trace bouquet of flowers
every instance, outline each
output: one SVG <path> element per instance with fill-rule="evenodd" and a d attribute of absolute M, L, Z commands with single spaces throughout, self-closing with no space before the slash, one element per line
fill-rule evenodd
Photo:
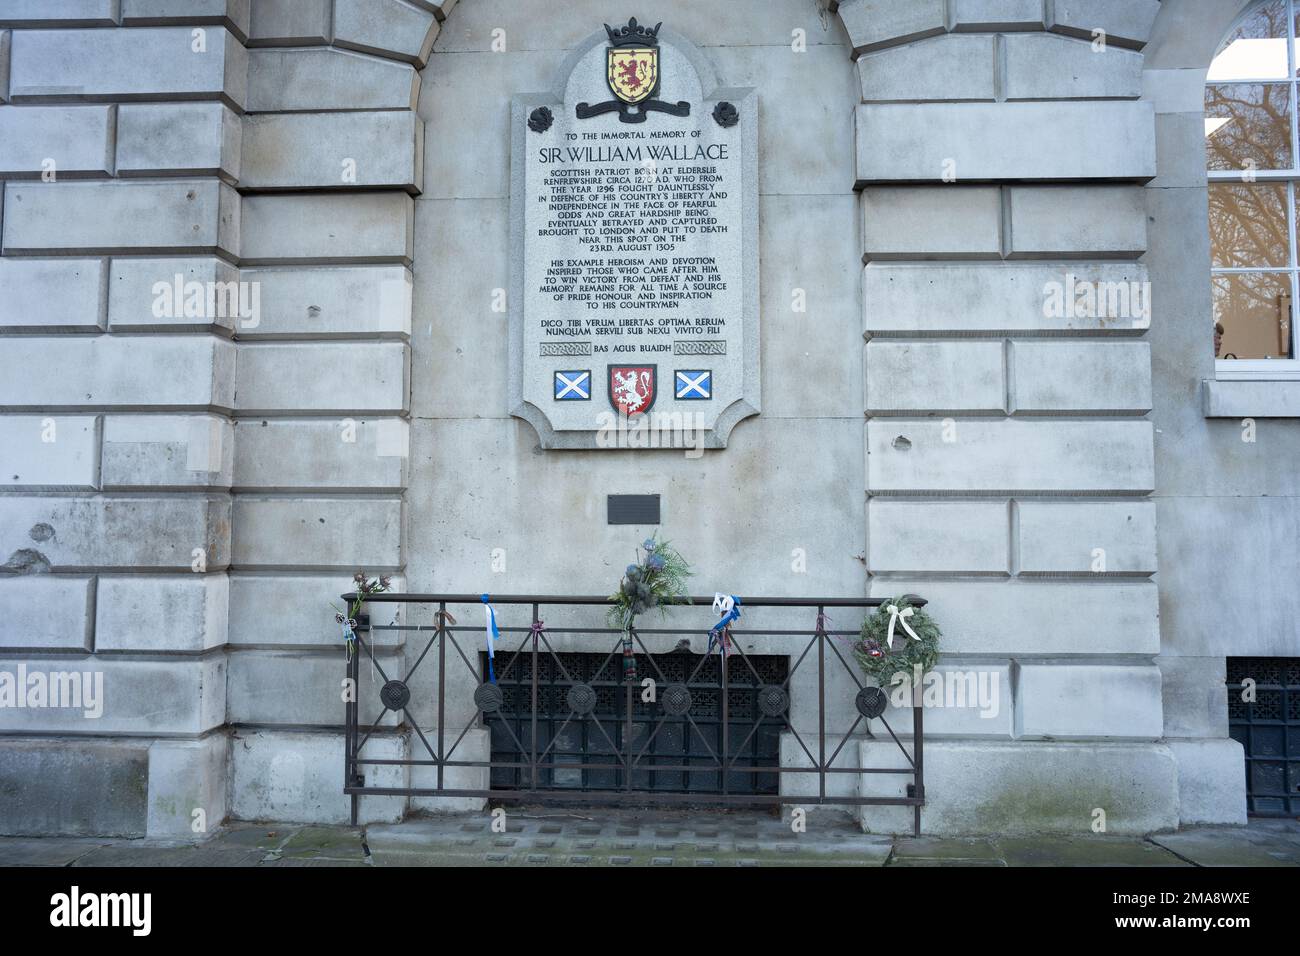
<path fill-rule="evenodd" d="M 391 587 L 391 579 L 387 576 L 382 576 L 375 579 L 368 579 L 364 571 L 360 570 L 352 576 L 356 587 L 355 596 L 350 603 L 347 615 L 331 603 L 331 607 L 335 610 L 335 622 L 342 627 L 345 644 L 345 648 L 350 658 L 357 625 L 357 616 L 369 595 L 388 591 Z"/>
<path fill-rule="evenodd" d="M 609 597 L 613 604 L 608 615 L 611 624 L 625 631 L 630 629 L 637 615 L 656 607 L 665 614 L 667 605 L 686 602 L 686 581 L 692 574 L 689 564 L 678 551 L 666 541 L 658 541 L 654 536 L 644 541 L 638 551 L 636 563 L 628 565 L 616 592 Z"/>

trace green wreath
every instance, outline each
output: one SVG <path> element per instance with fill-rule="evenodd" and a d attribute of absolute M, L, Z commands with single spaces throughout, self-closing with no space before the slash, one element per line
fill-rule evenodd
<path fill-rule="evenodd" d="M 939 658 L 940 629 L 926 612 L 912 603 L 908 595 L 897 598 L 883 600 L 880 606 L 864 620 L 859 639 L 854 645 L 854 656 L 865 674 L 883 688 L 888 686 L 896 673 L 902 672 L 911 677 L 916 666 L 920 666 L 922 675 L 933 669 Z M 888 644 L 889 624 L 892 616 L 888 609 L 891 604 L 901 612 L 912 607 L 912 614 L 905 620 L 919 640 L 909 635 L 903 626 L 903 617 L 895 624 L 892 648 Z"/>

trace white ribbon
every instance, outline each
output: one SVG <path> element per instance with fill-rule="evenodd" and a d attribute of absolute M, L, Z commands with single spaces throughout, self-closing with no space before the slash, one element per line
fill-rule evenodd
<path fill-rule="evenodd" d="M 907 607 L 901 610 L 895 605 L 890 604 L 885 608 L 891 614 L 887 634 L 887 645 L 892 651 L 892 643 L 894 639 L 895 624 L 899 623 L 909 636 L 917 641 L 921 640 L 917 634 L 913 631 L 907 622 L 907 618 L 911 617 L 916 610 L 912 607 Z"/>

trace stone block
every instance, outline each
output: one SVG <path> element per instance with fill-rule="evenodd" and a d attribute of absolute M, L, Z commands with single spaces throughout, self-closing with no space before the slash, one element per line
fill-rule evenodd
<path fill-rule="evenodd" d="M 1021 574 L 1150 574 L 1156 571 L 1156 528 L 1154 503 L 1141 500 L 1113 502 L 1024 500 L 1017 503 L 1018 520 L 1019 566 Z"/>
<path fill-rule="evenodd" d="M 228 409 L 232 406 L 233 345 L 205 337 L 60 337 L 56 339 L 24 336 L 6 339 L 5 348 L 8 371 L 0 380 L 0 408 L 49 412 L 56 409 L 104 408 L 122 410 L 159 408 Z M 51 362 L 57 362 L 63 373 L 53 377 L 48 372 Z"/>
<path fill-rule="evenodd" d="M 998 187 L 941 186 L 901 187 L 879 186 L 862 189 L 863 243 L 866 260 L 998 258 L 1002 250 L 1000 197 Z"/>
<path fill-rule="evenodd" d="M 479 117 L 479 121 L 463 126 L 464 136 L 431 135 L 426 127 L 425 170 L 425 196 L 450 199 L 489 198 L 508 199 L 510 155 L 506 148 L 512 95 L 525 90 L 536 91 L 550 89 L 557 63 L 552 53 L 517 51 L 505 56 L 485 50 L 443 56 L 443 45 L 455 40 L 465 24 L 460 29 L 443 32 L 433 68 L 421 72 L 421 116 L 427 124 L 436 122 L 438 116 L 431 104 L 443 104 L 456 109 L 456 115 Z M 846 74 L 850 68 L 841 48 L 836 51 Z M 475 162 L 464 161 L 466 148 L 474 150 Z M 828 142 L 825 150 L 832 154 L 838 139 Z M 807 156 L 804 164 L 816 163 L 821 157 Z M 726 54 L 726 48 L 712 48 L 711 53 Z M 765 115 L 761 122 L 760 135 L 769 121 Z M 851 148 L 851 139 L 845 139 L 846 148 Z"/>
<path fill-rule="evenodd" d="M 1163 735 L 1159 670 L 1153 665 L 1104 665 L 1058 662 L 1049 664 L 1021 663 L 1018 668 L 1016 700 L 1016 734 L 1022 737 L 1073 738 L 1132 738 L 1155 739 Z"/>
<path fill-rule="evenodd" d="M 79 837 L 83 836 L 137 838 L 145 836 L 147 827 L 148 742 L 95 740 L 84 738 L 32 739 L 12 738 L 0 739 L 0 793 L 5 795 L 5 812 L 0 815 L 0 832 L 11 835 Z"/>
<path fill-rule="evenodd" d="M 406 464 L 409 447 L 408 423 L 399 418 L 343 420 L 319 419 L 258 421 L 245 419 L 238 428 L 235 452 L 234 485 L 237 490 L 314 491 L 322 490 L 369 492 L 388 491 L 400 493 L 405 486 Z"/>
<path fill-rule="evenodd" d="M 1043 258 L 1054 256 L 1137 257 L 1147 250 L 1146 214 L 1144 189 L 1130 186 L 1029 186 L 1009 188 L 1008 195 L 1010 225 L 1008 244 L 1010 257 Z"/>
<path fill-rule="evenodd" d="M 240 271 L 223 260 L 212 257 L 185 258 L 113 258 L 108 274 L 108 325 L 112 332 L 221 332 L 238 328 L 242 331 L 254 320 L 252 290 L 240 288 Z"/>
<path fill-rule="evenodd" d="M 241 43 L 246 40 L 250 26 L 250 6 L 254 0 L 121 0 L 122 24 L 128 26 L 161 25 L 176 23 L 190 24 L 215 23 L 222 24 L 232 31 Z"/>
<path fill-rule="evenodd" d="M 763 382 L 763 413 L 783 417 L 849 417 L 861 414 L 863 369 L 857 262 L 861 254 L 861 238 L 855 226 L 857 198 L 847 193 L 839 195 L 780 195 L 759 197 L 759 249 L 767 250 L 758 295 L 760 316 L 774 317 L 763 326 L 759 344 L 760 366 L 785 370 L 782 375 L 768 375 Z M 413 363 L 417 383 L 421 368 L 441 373 L 425 375 L 425 386 L 440 406 L 469 404 L 473 391 L 492 388 L 479 360 L 460 347 L 467 342 L 483 348 L 506 336 L 506 327 L 491 310 L 490 287 L 482 289 L 508 260 L 489 257 L 470 276 L 479 310 L 459 309 L 454 323 L 436 306 L 437 298 L 428 298 L 424 315 L 437 316 L 435 338 L 416 339 Z M 464 302 L 423 268 L 422 284 L 431 296 L 452 296 L 448 301 Z M 444 235 L 472 217 L 443 216 L 438 231 Z M 457 260 L 439 269 L 440 275 L 464 270 Z M 458 365 L 456 379 L 448 378 L 448 363 L 454 354 Z M 807 388 L 807 381 L 826 381 L 827 388 Z M 467 244 L 480 242 L 472 230 L 462 241 Z M 420 345 L 428 347 L 427 358 L 420 355 Z M 476 326 L 471 338 L 464 332 Z M 488 319 L 479 321 L 478 310 Z"/>
<path fill-rule="evenodd" d="M 1151 104 L 1139 101 L 1076 101 L 1070 102 L 867 104 L 856 107 L 857 186 L 900 181 L 919 182 L 1013 180 L 1150 180 L 1155 174 L 1154 116 Z M 1007 149 L 1007 143 L 1020 143 L 1033 148 Z M 1077 149 L 1078 142 L 1089 142 L 1089 149 Z"/>
<path fill-rule="evenodd" d="M 12 674 L 20 687 L 25 682 L 28 695 L 26 705 L 0 708 L 0 733 L 117 734 L 155 735 L 200 734 L 225 723 L 226 665 L 224 655 L 147 661 L 123 659 L 99 655 L 21 660 L 10 653 L 0 660 L 0 673 Z M 34 706 L 30 697 L 37 685 L 46 688 L 46 706 Z"/>
<path fill-rule="evenodd" d="M 103 178 L 113 174 L 111 106 L 5 106 L 0 108 L 0 179 L 38 179 L 52 176 L 63 179 Z"/>
<path fill-rule="evenodd" d="M 509 286 L 510 265 L 508 203 L 497 200 L 421 200 L 416 202 L 416 248 L 440 250 L 423 263 L 414 277 L 413 313 L 422 317 L 412 337 L 412 414 L 421 417 L 456 418 L 507 414 L 508 377 L 508 324 L 501 312 L 493 312 L 494 298 Z M 781 308 L 788 323 L 809 320 L 809 327 L 825 334 L 823 325 L 815 320 L 821 309 L 802 314 L 792 312 L 792 288 L 804 288 L 818 303 L 822 294 L 800 268 L 805 262 L 821 267 L 826 259 L 806 243 L 768 268 L 790 268 L 777 300 L 767 300 L 775 285 L 765 280 L 760 290 L 762 315 Z M 787 203 L 777 198 L 782 215 L 760 214 L 760 230 L 796 230 L 802 235 L 818 235 L 803 218 L 787 211 L 806 208 L 809 197 L 797 196 Z M 771 407 L 773 388 L 782 389 L 780 380 L 768 379 L 763 400 Z M 846 373 L 855 366 L 861 375 L 861 352 L 854 347 Z M 825 308 L 844 304 L 842 294 L 826 296 Z M 810 393 L 792 381 L 789 390 L 805 401 Z M 442 315 L 439 302 L 456 301 L 458 308 Z M 804 329 L 804 351 L 811 351 L 816 340 Z M 850 270 L 856 251 L 856 242 L 846 249 Z M 771 232 L 760 235 L 760 246 L 767 249 Z M 759 347 L 767 347 L 771 338 L 765 334 Z M 852 332 L 843 341 L 861 341 Z M 843 348 L 834 353 L 843 362 Z"/>
<path fill-rule="evenodd" d="M 101 472 L 101 483 L 104 490 L 125 491 L 156 489 L 229 488 L 232 480 L 233 436 L 231 423 L 222 417 L 207 415 L 188 416 L 168 415 L 111 416 L 105 418 Z"/>
<path fill-rule="evenodd" d="M 408 62 L 421 69 L 425 66 L 440 29 L 439 18 L 430 11 L 418 8 L 400 0 L 335 0 L 333 18 L 335 45 Z"/>
<path fill-rule="evenodd" d="M 996 99 L 995 78 L 996 65 L 995 38 L 991 35 L 982 36 L 947 34 L 904 46 L 892 47 L 859 58 L 857 62 L 863 102 L 992 101 Z"/>
<path fill-rule="evenodd" d="M 0 26 L 29 28 L 36 27 L 73 27 L 116 26 L 118 15 L 116 0 L 0 0 Z"/>
<path fill-rule="evenodd" d="M 1164 655 L 1222 658 L 1226 655 L 1249 657 L 1295 656 L 1295 621 L 1300 618 L 1300 596 L 1286 588 L 1268 587 L 1279 580 L 1279 569 L 1300 566 L 1300 505 L 1293 496 L 1278 497 L 1266 491 L 1245 493 L 1240 488 L 1232 493 L 1184 494 L 1156 498 L 1159 537 L 1160 618 L 1165 639 Z M 1251 456 L 1257 447 L 1240 443 L 1240 429 L 1232 425 L 1233 432 L 1227 439 Z M 1250 626 L 1242 626 L 1242 605 L 1250 605 Z M 1291 460 L 1281 448 L 1278 461 Z"/>
<path fill-rule="evenodd" d="M 907 681 L 886 688 L 889 698 L 889 705 L 884 715 L 889 727 L 901 736 L 914 735 L 913 708 L 920 706 L 923 712 L 923 731 L 926 743 L 942 737 L 1012 737 L 1014 721 L 1013 683 L 1008 662 L 973 659 L 964 661 L 945 658 L 916 685 L 914 674 L 907 674 Z M 880 736 L 882 728 L 877 725 L 872 730 Z"/>
<path fill-rule="evenodd" d="M 864 270 L 865 330 L 873 335 L 908 335 L 942 333 L 1000 333 L 1077 331 L 1139 334 L 1150 326 L 1151 297 L 1146 266 L 1138 263 L 1010 263 L 966 264 L 870 263 Z"/>
<path fill-rule="evenodd" d="M 344 737 L 342 733 L 322 733 L 238 730 L 232 739 L 230 764 L 231 786 L 230 817 L 235 820 L 341 824 L 349 822 L 350 798 L 340 785 Z M 360 802 L 360 823 L 398 822 L 405 813 L 406 799 L 399 797 L 363 797 Z M 374 759 L 403 759 L 409 755 L 406 737 L 378 734 L 367 743 L 361 754 Z M 368 786 L 387 787 L 405 786 L 409 777 L 406 767 L 387 765 L 366 766 L 363 771 Z"/>
<path fill-rule="evenodd" d="M 365 568 L 374 574 L 401 566 L 401 499 L 258 498 L 237 496 L 234 505 L 233 563 L 241 568 L 325 570 Z"/>
<path fill-rule="evenodd" d="M 1206 418 L 1242 419 L 1247 418 L 1300 418 L 1300 381 L 1240 381 L 1205 379 L 1202 383 L 1202 410 Z"/>
<path fill-rule="evenodd" d="M 217 180 L 176 182 L 134 182 L 8 183 L 5 188 L 4 255 L 82 254 L 87 255 L 123 253 L 146 255 L 223 252 L 237 257 L 239 250 L 239 198 L 232 188 Z"/>
<path fill-rule="evenodd" d="M 562 579 L 573 594 L 601 594 L 608 588 L 609 571 L 589 556 L 625 551 L 630 528 L 606 524 L 606 496 L 611 493 L 657 493 L 673 527 L 691 529 L 691 562 L 698 567 L 728 567 L 731 579 L 749 581 L 752 593 L 861 594 L 866 535 L 865 495 L 846 485 L 846 475 L 861 475 L 863 427 L 860 419 L 761 417 L 739 429 L 727 451 L 728 488 L 747 486 L 754 500 L 784 504 L 766 509 L 763 523 L 738 523 L 717 508 L 717 486 L 698 483 L 701 461 L 678 451 L 652 452 L 658 472 L 632 482 L 619 452 L 600 457 L 537 455 L 535 435 L 524 422 L 487 418 L 454 420 L 418 418 L 411 424 L 411 476 L 438 474 L 437 461 L 496 462 L 471 476 L 462 469 L 407 495 L 409 540 L 439 542 L 440 560 L 420 567 L 420 578 L 409 577 L 412 592 L 483 593 L 485 579 L 495 593 L 529 593 L 530 588 L 546 589 Z M 573 503 L 573 528 L 589 542 L 582 551 L 553 549 L 555 515 L 537 507 L 539 501 L 564 499 Z M 782 461 L 821 461 L 819 469 L 772 467 L 772 449 L 780 447 Z M 494 548 L 505 548 L 506 568 L 493 573 Z M 806 574 L 792 573 L 792 560 L 806 558 Z M 528 556 L 548 552 L 553 559 L 541 564 Z M 463 529 L 477 529 L 471 539 Z"/>
<path fill-rule="evenodd" d="M 854 57 L 878 48 L 900 44 L 944 32 L 946 28 L 944 0 L 916 0 L 901 4 L 891 0 L 841 0 L 838 7 L 838 15 L 848 33 Z"/>
<path fill-rule="evenodd" d="M 1150 344 L 1142 341 L 1122 342 L 1058 341 L 1015 341 L 1010 348 L 1013 411 L 1020 413 L 1052 413 L 1118 414 L 1149 411 L 1152 406 Z"/>
<path fill-rule="evenodd" d="M 1178 782 L 1174 757 L 1165 745 L 1150 743 L 1089 744 L 927 740 L 924 753 L 926 803 L 922 811 L 922 832 L 939 835 L 1035 835 L 1058 832 L 1089 838 L 1096 808 L 1105 810 L 1107 834 L 1141 834 L 1175 828 L 1178 823 Z M 911 833 L 912 808 L 867 806 L 861 809 L 861 823 L 867 832 Z M 871 774 L 859 776 L 861 796 L 901 796 L 909 778 L 903 775 Z M 892 739 L 862 742 L 862 766 L 901 766 L 904 759 Z"/>
<path fill-rule="evenodd" d="M 1154 488 L 1152 423 L 1145 421 L 960 420 L 948 429 L 940 420 L 876 420 L 868 421 L 868 490 L 872 493 L 985 493 L 1048 492 L 1058 494 L 1104 492 L 1151 492 Z"/>
<path fill-rule="evenodd" d="M 95 607 L 95 651 L 126 651 L 148 653 L 182 652 L 193 654 L 220 647 L 227 642 L 229 584 L 226 574 L 191 574 L 183 575 L 103 575 L 99 576 Z"/>
<path fill-rule="evenodd" d="M 1106 43 L 1141 49 L 1149 39 L 1156 16 L 1160 9 L 1160 0 L 1056 0 L 1053 6 L 1054 20 L 1048 27 L 1055 31 L 1092 40 L 1099 30 L 1104 31 Z"/>
<path fill-rule="evenodd" d="M 201 49 L 196 49 L 196 40 L 189 27 L 142 27 L 107 31 L 98 29 L 24 30 L 15 33 L 12 40 L 10 94 L 13 101 L 58 99 L 110 101 L 219 99 L 239 109 L 244 105 L 248 67 L 247 52 L 237 38 L 220 25 L 205 30 Z"/>
<path fill-rule="evenodd" d="M 240 347 L 236 381 L 239 411 L 246 414 L 298 411 L 318 413 L 332 412 L 354 416 L 404 412 L 408 408 L 409 358 L 407 346 L 398 342 L 380 343 L 247 344 Z M 347 388 L 339 388 L 342 379 L 348 382 Z"/>
<path fill-rule="evenodd" d="M 1244 826 L 1248 823 L 1243 769 L 1245 762 L 1242 745 L 1233 739 L 1213 739 L 1209 740 L 1168 740 L 1167 744 L 1177 763 L 1179 791 L 1179 826 L 1222 824 Z"/>
<path fill-rule="evenodd" d="M 812 42 L 803 53 L 788 55 L 790 27 L 785 25 L 786 39 L 778 56 L 765 46 L 720 46 L 710 48 L 709 55 L 727 86 L 754 87 L 762 91 L 761 114 L 758 125 L 758 195 L 826 194 L 844 195 L 847 158 L 853 153 L 853 113 L 838 106 L 860 100 L 860 84 L 840 45 Z M 465 147 L 453 141 L 440 147 L 455 165 L 464 165 L 458 154 Z M 500 55 L 489 53 L 487 62 L 495 72 Z M 809 150 L 809 143 L 818 143 L 818 149 Z M 482 84 L 481 76 L 474 76 L 473 82 Z M 713 22 L 703 29 L 716 30 Z M 435 136 L 428 147 L 434 149 Z"/>
<path fill-rule="evenodd" d="M 232 646 L 285 647 L 327 647 L 339 650 L 343 644 L 341 629 L 334 623 L 334 612 L 345 610 L 341 595 L 353 592 L 352 571 L 332 574 L 304 575 L 267 575 L 233 574 L 230 579 L 229 642 Z M 402 624 L 406 621 L 405 605 L 372 603 L 364 613 L 370 613 L 374 625 Z M 404 632 L 376 632 L 368 640 L 374 647 L 403 644 Z M 405 591 L 405 579 L 400 575 L 392 575 L 393 591 Z M 419 623 L 431 623 L 430 612 L 425 612 Z"/>
<path fill-rule="evenodd" d="M 248 112 L 280 112 L 346 110 L 415 110 L 419 86 L 419 74 L 412 66 L 352 52 L 333 49 L 261 49 L 249 51 L 248 98 Z"/>
<path fill-rule="evenodd" d="M 1155 659 L 1162 676 L 1162 693 L 1165 736 L 1169 738 L 1224 738 L 1229 732 L 1226 681 L 1226 661 L 1224 656 L 1210 657 L 1186 657 L 1163 654 Z"/>
<path fill-rule="evenodd" d="M 241 270 L 241 279 L 257 292 L 261 319 L 255 327 L 243 322 L 240 331 L 240 340 L 258 338 L 365 338 L 369 340 L 410 337 L 413 281 L 411 271 L 401 266 L 351 266 L 339 268 L 256 268 Z M 438 266 L 431 261 L 423 267 L 424 273 Z"/>
<path fill-rule="evenodd" d="M 1041 0 L 951 0 L 952 26 L 953 31 L 1002 32 L 1043 29 L 1043 6 Z"/>
<path fill-rule="evenodd" d="M 331 0 L 258 0 L 252 4 L 249 46 L 328 45 L 331 41 Z"/>
<path fill-rule="evenodd" d="M 128 104 L 118 107 L 116 166 L 118 175 L 125 177 L 190 176 L 218 176 L 233 184 L 241 179 L 241 148 L 242 126 L 240 117 L 223 103 Z"/>
<path fill-rule="evenodd" d="M 99 425 L 95 416 L 49 416 L 21 415 L 0 417 L 0 446 L 3 456 L 0 466 L 0 490 L 94 490 L 98 483 Z"/>
<path fill-rule="evenodd" d="M 22 259 L 0 258 L 0 286 L 5 292 L 0 298 L 0 331 L 20 333 L 55 332 L 96 332 L 102 330 L 105 320 L 106 261 L 99 259 Z"/>
<path fill-rule="evenodd" d="M 0 508 L 0 555 L 9 555 L 2 569 L 23 574 L 42 570 L 69 571 L 84 568 L 116 569 L 140 572 L 151 570 L 188 571 L 195 560 L 194 550 L 204 549 L 208 570 L 223 568 L 228 562 L 230 523 L 230 502 L 196 496 L 179 498 L 113 497 L 42 497 L 13 495 L 5 497 Z"/>
<path fill-rule="evenodd" d="M 414 194 L 422 191 L 424 130 L 422 122 L 414 111 L 352 112 L 267 114 L 248 116 L 244 123 L 240 185 L 248 189 L 274 189 L 398 187 Z"/>
<path fill-rule="evenodd" d="M 944 633 L 943 653 L 1009 656 L 1076 654 L 1082 647 L 1092 654 L 1154 655 L 1160 651 L 1156 586 L 1149 582 L 1070 582 L 1027 580 L 948 581 L 894 576 L 872 578 L 871 596 L 888 597 L 911 592 L 926 598 Z"/>
<path fill-rule="evenodd" d="M 91 647 L 94 598 L 94 579 L 87 577 L 41 574 L 0 576 L 0 607 L 4 608 L 5 622 L 0 631 L 0 647 L 7 651 L 21 649 L 71 651 L 89 651 Z"/>
<path fill-rule="evenodd" d="M 1006 407 L 1003 344 L 995 341 L 907 342 L 874 339 L 866 346 L 867 411 L 869 415 L 907 414 L 925 411 L 937 413 L 950 411 L 996 413 L 1004 412 Z"/>
<path fill-rule="evenodd" d="M 152 839 L 202 840 L 224 822 L 227 812 L 227 771 L 230 740 L 225 733 L 218 732 L 197 740 L 156 740 L 148 748 L 148 801 L 147 836 Z"/>
<path fill-rule="evenodd" d="M 887 498 L 871 498 L 868 505 L 868 569 L 873 573 L 930 573 L 935 572 L 1007 574 L 1009 569 L 1009 510 L 1006 501 L 899 501 Z"/>
<path fill-rule="evenodd" d="M 413 201 L 408 195 L 394 191 L 321 195 L 248 196 L 243 200 L 243 263 L 250 264 L 344 263 L 349 260 L 409 264 L 413 255 Z"/>
<path fill-rule="evenodd" d="M 1142 54 L 1110 44 L 1098 51 L 1090 42 L 1044 33 L 1023 33 L 1003 37 L 1005 64 L 1004 92 L 1007 100 L 1137 99 L 1142 93 Z"/>
<path fill-rule="evenodd" d="M 344 723 L 343 681 L 348 676 L 343 648 L 333 647 L 320 652 L 306 648 L 290 650 L 241 649 L 230 652 L 227 696 L 227 718 L 233 724 L 336 727 Z M 381 649 L 375 652 L 376 668 L 372 668 L 369 654 L 363 651 L 359 683 L 360 722 L 368 728 L 378 721 L 380 727 L 391 728 L 401 721 L 403 715 L 385 710 L 378 696 L 384 681 L 380 669 L 391 678 L 401 677 L 403 671 L 401 650 Z M 335 630 L 331 619 L 326 627 Z"/>

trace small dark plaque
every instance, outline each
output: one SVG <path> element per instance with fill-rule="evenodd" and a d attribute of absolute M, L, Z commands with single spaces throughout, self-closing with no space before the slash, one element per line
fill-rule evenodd
<path fill-rule="evenodd" d="M 660 495 L 608 495 L 607 500 L 607 523 L 611 525 L 656 525 L 661 523 Z"/>

